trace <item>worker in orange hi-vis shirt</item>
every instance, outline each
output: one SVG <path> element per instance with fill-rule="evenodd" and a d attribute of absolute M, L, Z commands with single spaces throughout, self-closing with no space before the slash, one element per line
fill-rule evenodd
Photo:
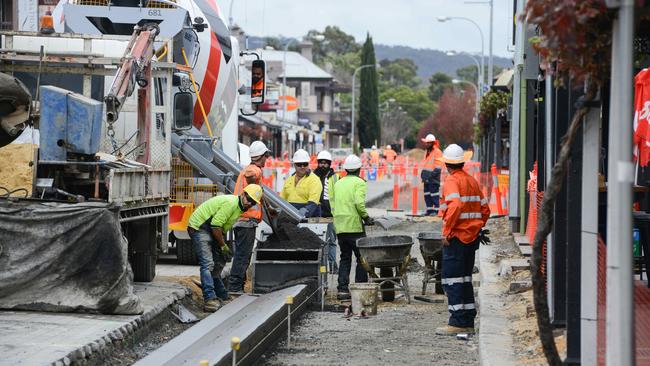
<path fill-rule="evenodd" d="M 422 170 L 420 175 L 423 185 L 424 198 L 426 206 L 426 216 L 434 216 L 438 215 L 441 177 L 442 170 L 445 166 L 440 160 L 442 157 L 442 152 L 439 148 L 439 143 L 433 134 L 428 134 L 425 138 L 421 139 L 426 148 L 424 157 L 422 163 Z"/>
<path fill-rule="evenodd" d="M 371 165 L 376 169 L 379 163 L 380 154 L 378 150 L 377 149 L 376 145 L 372 145 L 372 149 L 370 153 L 370 161 Z"/>
<path fill-rule="evenodd" d="M 255 238 L 256 229 L 262 218 L 262 203 L 249 209 L 243 213 L 237 223 L 233 226 L 235 237 L 235 251 L 233 258 L 232 266 L 229 278 L 228 290 L 232 293 L 242 293 L 245 281 L 245 274 L 249 265 Z M 248 184 L 256 184 L 261 185 L 262 175 L 262 169 L 265 165 L 267 159 L 270 155 L 270 151 L 262 141 L 254 141 L 250 146 L 249 154 L 251 158 L 251 163 L 240 172 L 235 187 L 235 195 L 240 194 Z"/>
<path fill-rule="evenodd" d="M 441 208 L 443 213 L 442 240 L 443 247 L 442 274 L 442 283 L 444 291 L 448 298 L 448 307 L 450 314 L 448 325 L 436 329 L 436 335 L 456 335 L 460 333 L 474 333 L 474 321 L 477 313 L 475 303 L 472 279 L 476 251 L 480 243 L 489 244 L 487 232 L 483 229 L 490 215 L 488 200 L 483 194 L 477 181 L 463 170 L 465 159 L 463 148 L 455 144 L 451 144 L 444 150 L 442 159 L 449 174 L 445 179 L 443 186 L 443 201 Z"/>
<path fill-rule="evenodd" d="M 392 149 L 391 145 L 386 145 L 386 147 L 384 151 L 383 150 L 383 155 L 386 161 L 388 169 L 388 174 L 392 176 L 393 170 L 393 164 L 397 155 L 397 153 Z"/>
<path fill-rule="evenodd" d="M 386 145 L 386 149 L 383 152 L 383 154 L 385 158 L 387 163 L 392 164 L 397 156 L 397 153 L 392 149 L 391 145 Z"/>

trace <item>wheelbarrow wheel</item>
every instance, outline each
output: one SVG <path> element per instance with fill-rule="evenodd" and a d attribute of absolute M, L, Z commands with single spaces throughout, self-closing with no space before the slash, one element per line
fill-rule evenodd
<path fill-rule="evenodd" d="M 395 297 L 394 283 L 390 282 L 386 282 L 381 285 L 381 290 L 382 300 L 385 302 L 390 302 L 394 301 Z M 390 277 L 394 276 L 392 268 L 388 267 L 380 267 L 380 278 Z"/>

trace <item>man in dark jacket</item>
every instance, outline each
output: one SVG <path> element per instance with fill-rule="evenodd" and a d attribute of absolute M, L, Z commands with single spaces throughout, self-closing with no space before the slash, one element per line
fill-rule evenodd
<path fill-rule="evenodd" d="M 321 217 L 332 217 L 330 202 L 333 196 L 333 186 L 339 178 L 338 176 L 331 167 L 332 159 L 331 154 L 327 151 L 321 151 L 317 157 L 318 166 L 313 172 L 320 178 L 323 189 L 321 195 L 320 203 L 321 205 Z M 338 267 L 336 261 L 336 235 L 333 223 L 329 223 L 327 229 L 325 252 L 327 255 L 328 268 L 330 273 L 334 274 L 338 272 Z"/>

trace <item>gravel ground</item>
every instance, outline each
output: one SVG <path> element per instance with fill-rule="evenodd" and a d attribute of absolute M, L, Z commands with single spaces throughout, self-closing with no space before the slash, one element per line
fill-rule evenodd
<path fill-rule="evenodd" d="M 435 328 L 446 324 L 449 315 L 447 309 L 446 298 L 438 296 L 440 303 L 426 303 L 414 300 L 408 305 L 403 297 L 392 303 L 379 302 L 378 315 L 367 318 L 344 318 L 342 313 L 330 312 L 312 312 L 305 314 L 292 331 L 291 348 L 287 349 L 285 340 L 281 341 L 258 361 L 257 365 L 395 365 L 399 364 L 412 365 L 473 365 L 478 364 L 477 338 L 471 337 L 468 341 L 458 340 L 454 337 L 435 336 Z M 421 231 L 440 230 L 440 222 L 405 222 L 391 228 L 390 235 L 415 235 Z M 409 274 L 411 296 L 420 294 L 422 283 L 422 273 L 419 266 L 412 266 L 412 270 Z M 412 248 L 412 256 L 418 257 L 418 263 L 423 264 L 417 243 Z M 377 229 L 370 229 L 368 236 L 383 234 Z M 331 292 L 328 297 L 328 303 L 336 303 Z M 427 296 L 432 297 L 433 285 L 429 285 Z M 385 202 L 376 206 L 385 208 Z"/>

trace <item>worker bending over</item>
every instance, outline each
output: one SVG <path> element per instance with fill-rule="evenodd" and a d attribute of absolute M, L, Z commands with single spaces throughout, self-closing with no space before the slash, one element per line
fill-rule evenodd
<path fill-rule="evenodd" d="M 243 213 L 233 227 L 235 239 L 235 245 L 232 266 L 229 277 L 228 291 L 232 293 L 243 293 L 246 271 L 249 266 L 255 239 L 256 228 L 262 219 L 262 204 L 249 209 Z M 251 159 L 251 163 L 241 171 L 237 179 L 234 192 L 235 195 L 240 195 L 244 188 L 250 184 L 256 184 L 261 186 L 262 174 L 262 169 L 265 165 L 267 159 L 270 155 L 270 152 L 264 143 L 260 141 L 255 141 L 250 145 L 249 154 Z"/>
<path fill-rule="evenodd" d="M 350 155 L 344 160 L 343 168 L 348 173 L 334 185 L 334 196 L 331 204 L 335 230 L 337 234 L 340 251 L 340 264 L 338 276 L 338 300 L 345 300 L 350 298 L 349 288 L 352 253 L 354 253 L 357 263 L 356 267 L 355 282 L 359 283 L 368 281 L 368 275 L 361 265 L 361 259 L 359 251 L 356 245 L 356 240 L 365 237 L 364 224 L 369 225 L 374 224 L 374 220 L 368 215 L 365 205 L 367 188 L 365 180 L 359 177 L 360 169 L 362 165 L 361 159 L 355 155 Z"/>
<path fill-rule="evenodd" d="M 286 179 L 280 195 L 283 199 L 293 205 L 305 217 L 318 217 L 320 214 L 320 206 L 319 208 L 322 186 L 319 177 L 312 173 L 309 168 L 310 157 L 306 150 L 298 149 L 293 156 L 293 164 L 296 172 L 293 175 Z"/>
<path fill-rule="evenodd" d="M 474 320 L 477 314 L 475 305 L 472 281 L 472 274 L 475 261 L 475 252 L 482 240 L 490 240 L 483 236 L 482 229 L 489 218 L 490 212 L 488 201 L 483 195 L 478 184 L 475 179 L 462 170 L 465 162 L 463 148 L 455 144 L 451 144 L 444 150 L 442 160 L 445 164 L 449 174 L 443 183 L 443 192 L 444 202 L 441 206 L 443 213 L 443 249 L 442 282 L 443 288 L 448 298 L 448 308 L 451 315 L 447 326 L 435 329 L 437 335 L 455 335 L 459 333 L 474 333 Z"/>
<path fill-rule="evenodd" d="M 218 310 L 229 297 L 221 278 L 221 273 L 226 263 L 232 259 L 232 254 L 224 239 L 226 233 L 231 229 L 242 213 L 261 202 L 263 194 L 262 188 L 255 184 L 250 184 L 244 188 L 240 195 L 223 195 L 211 198 L 200 205 L 189 218 L 188 232 L 192 241 L 199 261 L 201 285 L 204 299 L 204 310 L 210 312 Z"/>
<path fill-rule="evenodd" d="M 321 151 L 317 157 L 318 166 L 314 172 L 319 178 L 323 187 L 320 199 L 320 217 L 331 218 L 332 216 L 330 201 L 333 201 L 334 192 L 333 188 L 335 183 L 339 180 L 339 175 L 331 168 L 332 160 L 331 154 L 327 151 Z M 338 273 L 338 268 L 336 262 L 336 234 L 333 223 L 329 222 L 327 226 L 326 241 L 326 249 L 324 254 L 327 254 L 327 262 L 330 273 Z"/>
<path fill-rule="evenodd" d="M 425 144 L 426 149 L 424 158 L 422 164 L 421 179 L 423 184 L 424 198 L 426 206 L 426 216 L 435 216 L 438 214 L 439 204 L 439 192 L 441 175 L 443 164 L 440 160 L 442 156 L 442 152 L 440 151 L 438 142 L 433 134 L 428 134 L 425 138 L 421 139 Z"/>

